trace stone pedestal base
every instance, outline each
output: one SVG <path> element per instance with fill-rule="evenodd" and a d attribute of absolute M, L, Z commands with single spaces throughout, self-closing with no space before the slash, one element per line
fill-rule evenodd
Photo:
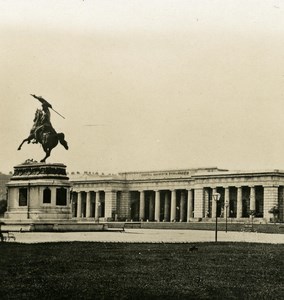
<path fill-rule="evenodd" d="M 71 219 L 70 192 L 70 183 L 66 173 L 66 166 L 62 164 L 57 164 L 35 163 L 31 163 L 19 165 L 14 167 L 14 173 L 7 185 L 8 191 L 8 202 L 7 211 L 5 214 L 5 219 L 16 220 L 43 220 L 67 220 Z"/>

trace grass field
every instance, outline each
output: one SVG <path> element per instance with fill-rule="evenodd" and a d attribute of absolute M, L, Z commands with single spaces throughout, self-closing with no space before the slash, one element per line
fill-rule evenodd
<path fill-rule="evenodd" d="M 192 244 L 136 244 L 74 242 L 66 243 L 25 244 L 11 243 L 0 243 L 0 299 L 284 299 L 284 245 L 236 243 L 195 243 L 197 250 L 193 251 Z"/>

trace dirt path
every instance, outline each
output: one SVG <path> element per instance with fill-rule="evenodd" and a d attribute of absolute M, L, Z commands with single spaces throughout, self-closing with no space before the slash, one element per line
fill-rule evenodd
<path fill-rule="evenodd" d="M 54 242 L 65 241 L 82 241 L 105 242 L 134 242 L 132 243 L 147 242 L 153 243 L 157 242 L 172 243 L 195 242 L 215 242 L 215 231 L 187 230 L 163 230 L 141 229 L 126 229 L 126 232 L 76 232 L 54 233 L 31 232 L 19 233 L 14 233 L 17 242 L 24 243 Z M 235 242 L 245 242 L 268 243 L 284 243 L 284 234 L 269 234 L 249 232 L 227 232 L 220 231 L 218 234 L 218 241 Z"/>

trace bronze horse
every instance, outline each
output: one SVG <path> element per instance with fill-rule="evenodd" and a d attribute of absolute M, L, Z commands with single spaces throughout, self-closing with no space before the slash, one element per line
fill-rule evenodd
<path fill-rule="evenodd" d="M 42 132 L 39 139 L 37 139 L 36 134 L 36 130 L 41 124 L 42 111 L 38 109 L 37 109 L 34 120 L 33 121 L 34 123 L 29 136 L 25 139 L 22 142 L 18 148 L 18 150 L 21 150 L 22 145 L 26 142 L 29 144 L 34 139 L 33 143 L 35 143 L 39 142 L 42 146 L 42 147 L 46 154 L 44 158 L 40 161 L 44 163 L 49 156 L 53 148 L 55 148 L 58 144 L 59 141 L 67 151 L 68 149 L 68 145 L 66 141 L 65 142 L 65 137 L 63 133 L 57 133 L 47 129 Z"/>

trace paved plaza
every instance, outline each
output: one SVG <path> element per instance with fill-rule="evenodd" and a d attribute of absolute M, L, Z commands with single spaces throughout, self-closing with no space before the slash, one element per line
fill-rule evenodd
<path fill-rule="evenodd" d="M 75 241 L 102 242 L 145 243 L 175 243 L 208 242 L 215 242 L 215 231 L 187 230 L 170 230 L 136 229 L 126 229 L 125 232 L 121 232 L 117 231 L 113 232 L 109 231 L 89 232 L 66 232 L 62 233 L 56 232 L 19 232 L 14 234 L 17 242 L 24 243 L 58 242 L 62 242 L 66 241 L 70 242 Z M 263 243 L 284 244 L 284 234 L 270 234 L 250 232 L 228 232 L 220 231 L 218 234 L 218 241 L 227 242 L 248 242 Z"/>

